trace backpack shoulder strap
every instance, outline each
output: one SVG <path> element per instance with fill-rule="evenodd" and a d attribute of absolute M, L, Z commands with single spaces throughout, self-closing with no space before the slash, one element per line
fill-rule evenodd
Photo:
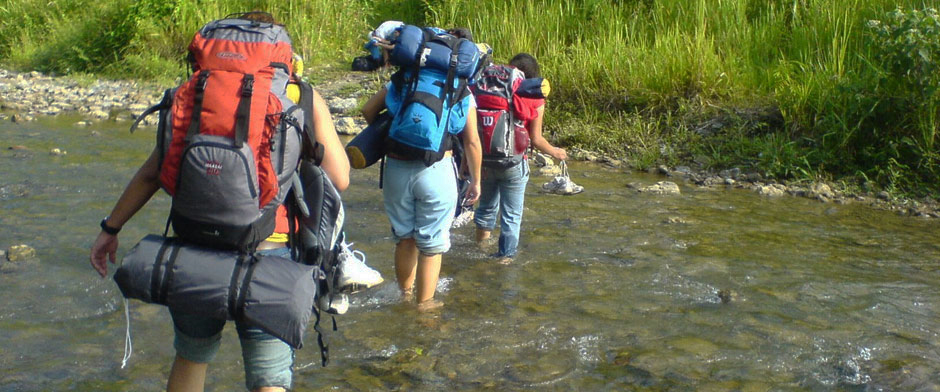
<path fill-rule="evenodd" d="M 303 130 L 304 140 L 302 150 L 302 156 L 313 159 L 318 167 L 322 162 L 324 151 L 324 147 L 318 143 L 316 138 L 313 113 L 314 103 L 314 90 L 310 84 L 302 81 L 297 81 L 300 88 L 300 100 L 299 104 L 303 111 L 304 115 L 304 125 Z"/>
<path fill-rule="evenodd" d="M 175 92 L 175 89 L 166 89 L 160 102 L 146 109 L 143 113 L 138 116 L 130 128 L 130 133 L 133 133 L 139 125 L 143 120 L 145 118 L 151 114 L 160 110 L 167 109 L 172 106 L 173 92 Z"/>

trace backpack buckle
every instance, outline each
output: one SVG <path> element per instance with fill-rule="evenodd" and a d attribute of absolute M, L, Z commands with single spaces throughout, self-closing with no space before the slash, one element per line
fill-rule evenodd
<path fill-rule="evenodd" d="M 209 75 L 209 71 L 202 71 L 199 75 L 195 88 L 196 92 L 204 92 L 206 88 L 207 84 L 207 80 Z"/>
<path fill-rule="evenodd" d="M 243 80 L 242 87 L 241 96 L 247 98 L 251 97 L 253 92 L 253 87 L 254 79 L 252 74 L 246 74 Z"/>

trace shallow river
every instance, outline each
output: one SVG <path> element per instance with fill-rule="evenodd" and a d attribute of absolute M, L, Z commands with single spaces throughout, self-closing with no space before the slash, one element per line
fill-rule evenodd
<path fill-rule="evenodd" d="M 572 162 L 571 177 L 587 191 L 570 197 L 538 193 L 539 186 L 550 178 L 532 176 L 528 189 L 520 255 L 512 265 L 498 265 L 472 244 L 472 226 L 454 231 L 454 249 L 445 256 L 438 296 L 446 304 L 438 311 L 422 315 L 400 302 L 395 284 L 388 223 L 382 209 L 377 170 L 354 171 L 352 187 L 345 194 L 348 238 L 386 278 L 384 285 L 353 296 L 350 313 L 336 318 L 339 330 L 330 334 L 332 363 L 322 369 L 312 327 L 296 357 L 295 390 L 708 390 L 717 391 L 940 390 L 940 222 L 903 217 L 862 206 L 826 204 L 799 198 L 766 199 L 745 190 L 704 190 L 680 184 L 681 196 L 642 195 L 624 186 L 629 183 L 653 184 L 662 178 Z M 145 129 L 131 136 L 122 123 L 82 129 L 70 125 L 77 119 L 61 118 L 24 125 L 0 122 L 0 248 L 25 243 L 37 249 L 39 264 L 0 275 L 0 391 L 161 391 L 173 357 L 171 322 L 165 307 L 130 301 L 133 354 L 126 369 L 121 368 L 126 324 L 121 296 L 112 279 L 100 279 L 88 265 L 88 249 L 98 231 L 98 225 L 152 146 L 153 132 Z M 241 357 L 233 326 L 227 326 L 221 352 L 209 370 L 207 391 L 244 390 Z M 147 233 L 162 233 L 170 199 L 161 193 L 128 224 L 121 235 L 121 255 Z M 51 148 L 65 149 L 67 156 L 49 155 Z"/>

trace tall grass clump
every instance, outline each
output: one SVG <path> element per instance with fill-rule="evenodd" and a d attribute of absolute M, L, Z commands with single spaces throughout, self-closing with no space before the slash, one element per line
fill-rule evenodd
<path fill-rule="evenodd" d="M 333 64 L 352 53 L 353 42 L 359 41 L 369 25 L 370 9 L 364 0 L 335 1 L 329 0 L 282 0 L 276 1 L 242 0 L 118 0 L 107 2 L 87 0 L 57 1 L 35 0 L 7 0 L 0 8 L 0 56 L 9 65 L 23 69 L 33 69 L 56 74 L 79 73 L 93 73 L 111 77 L 124 77 L 166 80 L 185 75 L 187 69 L 183 61 L 186 47 L 199 27 L 209 21 L 233 13 L 255 10 L 268 11 L 288 27 L 296 48 L 308 59 L 308 64 Z"/>
<path fill-rule="evenodd" d="M 440 26 L 462 25 L 471 27 L 477 40 L 488 42 L 502 62 L 521 50 L 536 55 L 554 86 L 547 126 L 566 142 L 618 152 L 635 151 L 634 157 L 698 161 L 709 167 L 741 164 L 777 177 L 836 176 L 872 180 L 887 188 L 919 192 L 936 190 L 937 152 L 937 100 L 931 70 L 937 59 L 935 13 L 924 1 L 850 0 L 695 0 L 655 1 L 496 0 L 485 2 L 468 1 L 430 2 L 429 20 Z M 651 133 L 648 126 L 634 126 L 642 121 L 664 129 Z"/>

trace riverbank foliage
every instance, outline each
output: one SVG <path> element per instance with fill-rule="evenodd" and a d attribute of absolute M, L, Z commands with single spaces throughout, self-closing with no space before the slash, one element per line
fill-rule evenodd
<path fill-rule="evenodd" d="M 387 18 L 421 24 L 470 27 L 477 41 L 490 43 L 499 62 L 522 50 L 536 55 L 554 87 L 546 127 L 555 142 L 623 155 L 638 167 L 692 163 L 711 169 L 736 166 L 779 178 L 843 180 L 909 194 L 937 196 L 940 171 L 940 71 L 940 18 L 930 2 L 909 0 L 490 0 L 307 0 L 250 1 L 246 0 L 116 0 L 108 3 L 85 0 L 0 0 L 0 56 L 7 66 L 56 73 L 88 72 L 113 77 L 140 77 L 167 80 L 185 76 L 181 56 L 194 31 L 206 21 L 236 11 L 267 9 L 287 25 L 311 66 L 347 69 L 352 58 L 362 54 L 363 33 Z"/>

